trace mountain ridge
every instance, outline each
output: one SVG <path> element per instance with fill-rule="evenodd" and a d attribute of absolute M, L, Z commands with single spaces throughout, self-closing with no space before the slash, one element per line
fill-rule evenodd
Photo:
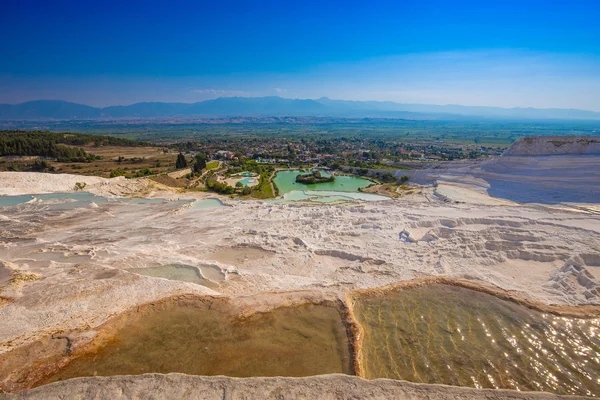
<path fill-rule="evenodd" d="M 541 109 L 530 107 L 521 107 L 507 108 L 484 106 L 405 104 L 388 101 L 370 101 L 334 100 L 324 97 L 317 99 L 291 99 L 274 96 L 267 97 L 224 97 L 192 103 L 160 102 L 141 102 L 128 105 L 118 105 L 103 107 L 94 107 L 82 104 L 58 100 L 37 100 L 16 104 L 0 104 L 0 120 L 19 120 L 52 119 L 61 120 L 161 118 L 228 117 L 263 116 L 363 117 L 425 119 L 465 119 L 476 118 L 542 120 L 600 120 L 600 112 L 575 109 L 561 109 L 557 108 Z"/>

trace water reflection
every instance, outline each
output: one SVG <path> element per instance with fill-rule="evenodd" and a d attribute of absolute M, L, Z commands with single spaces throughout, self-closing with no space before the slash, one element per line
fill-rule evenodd
<path fill-rule="evenodd" d="M 364 326 L 363 364 L 366 377 L 401 379 L 424 383 L 438 383 L 485 388 L 503 388 L 519 390 L 537 390 L 565 394 L 600 395 L 600 339 L 598 335 L 600 319 L 585 320 L 544 314 L 484 293 L 462 288 L 444 285 L 432 285 L 418 288 L 400 290 L 377 296 L 368 295 L 358 300 L 355 309 L 358 320 Z"/>

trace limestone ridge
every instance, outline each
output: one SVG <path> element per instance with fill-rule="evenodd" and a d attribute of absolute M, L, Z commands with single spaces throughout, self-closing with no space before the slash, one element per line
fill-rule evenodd
<path fill-rule="evenodd" d="M 336 374 L 299 378 L 272 377 L 268 378 L 233 378 L 221 376 L 213 377 L 172 374 L 148 374 L 132 376 L 94 377 L 72 379 L 15 394 L 0 394 L 0 399 L 7 400 L 81 398 L 109 399 L 122 398 L 124 392 L 131 398 L 158 399 L 203 398 L 225 398 L 234 400 L 255 398 L 264 399 L 299 398 L 333 400 L 343 398 L 378 399 L 419 399 L 442 400 L 452 398 L 471 400 L 504 398 L 513 400 L 530 399 L 546 400 L 583 398 L 572 396 L 563 396 L 542 392 L 521 392 L 506 390 L 482 389 L 437 385 L 426 385 L 386 379 L 368 381 L 357 377 Z"/>

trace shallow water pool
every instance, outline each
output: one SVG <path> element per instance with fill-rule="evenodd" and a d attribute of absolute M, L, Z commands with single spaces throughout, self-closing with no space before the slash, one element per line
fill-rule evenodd
<path fill-rule="evenodd" d="M 221 200 L 214 198 L 208 198 L 210 199 L 205 199 L 196 201 L 192 206 L 190 209 L 196 210 L 197 209 L 210 209 L 214 208 L 223 207 L 224 206 Z"/>
<path fill-rule="evenodd" d="M 256 178 L 251 177 L 247 177 L 238 181 L 239 182 L 244 186 L 247 186 L 252 184 L 255 182 Z"/>
<path fill-rule="evenodd" d="M 32 202 L 39 202 L 42 204 L 52 206 L 57 209 L 72 209 L 89 206 L 92 202 L 98 205 L 104 204 L 108 202 L 120 202 L 132 204 L 149 204 L 162 203 L 168 200 L 160 198 L 136 198 L 110 197 L 98 196 L 88 192 L 70 192 L 68 193 L 60 193 L 38 194 L 11 196 L 0 196 L 0 207 L 17 205 Z"/>
<path fill-rule="evenodd" d="M 269 312 L 254 314 L 248 317 L 239 317 L 229 304 L 217 301 L 184 299 L 142 307 L 140 311 L 113 320 L 110 327 L 96 339 L 97 348 L 75 359 L 60 371 L 47 379 L 44 383 L 76 377 L 98 375 L 103 376 L 177 372 L 198 375 L 224 375 L 236 377 L 263 376 L 306 376 L 330 373 L 351 373 L 351 368 L 346 331 L 336 308 L 318 305 L 279 308 Z"/>
<path fill-rule="evenodd" d="M 499 299 L 491 295 L 459 287 L 444 285 L 427 286 L 388 292 L 382 295 L 366 295 L 358 298 L 355 307 L 356 317 L 364 329 L 363 364 L 365 376 L 370 379 L 379 378 L 401 379 L 416 382 L 490 388 L 545 391 L 563 394 L 600 395 L 600 319 L 581 319 L 560 317 L 531 310 L 515 303 Z"/>
<path fill-rule="evenodd" d="M 94 202 L 98 205 L 107 201 L 106 197 L 97 196 L 87 192 L 74 192 L 72 193 L 61 193 L 39 194 L 28 195 L 10 196 L 0 196 L 0 207 L 7 206 L 12 206 L 33 201 L 41 201 L 50 204 L 56 204 L 61 202 L 66 203 L 72 203 L 79 202 L 78 206 L 83 202 L 89 203 Z"/>
<path fill-rule="evenodd" d="M 193 283 L 212 288 L 218 287 L 218 282 L 224 279 L 224 273 L 217 267 L 209 265 L 198 267 L 180 264 L 169 264 L 160 266 L 141 268 L 131 268 L 127 271 L 141 275 Z"/>

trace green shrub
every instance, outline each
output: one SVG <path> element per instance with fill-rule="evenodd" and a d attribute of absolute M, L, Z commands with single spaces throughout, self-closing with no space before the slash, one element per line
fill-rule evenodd
<path fill-rule="evenodd" d="M 111 170 L 110 177 L 111 178 L 122 176 L 125 176 L 126 174 L 127 173 L 123 170 L 121 169 L 117 169 L 112 171 Z"/>

